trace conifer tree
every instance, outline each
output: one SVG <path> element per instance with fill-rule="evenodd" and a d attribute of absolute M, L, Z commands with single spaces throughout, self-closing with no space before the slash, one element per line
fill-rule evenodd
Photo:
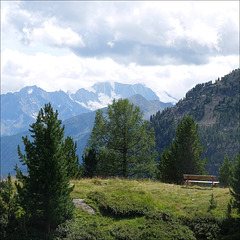
<path fill-rule="evenodd" d="M 233 203 L 234 207 L 236 207 L 238 210 L 239 215 L 240 213 L 240 154 L 238 153 L 234 160 L 234 166 L 233 175 L 231 183 L 231 195 L 232 195 L 234 199 Z"/>
<path fill-rule="evenodd" d="M 147 130 L 147 122 L 143 120 L 143 112 L 140 111 L 139 107 L 135 106 L 126 99 L 119 99 L 118 101 L 114 100 L 112 104 L 108 106 L 105 114 L 100 109 L 96 114 L 94 126 L 88 143 L 88 147 L 94 147 L 100 153 L 99 158 L 99 167 L 102 169 L 108 169 L 108 176 L 115 176 L 128 177 L 147 174 L 152 174 L 155 166 L 156 151 L 152 150 L 155 145 L 154 129 Z M 106 177 L 106 170 L 104 174 Z"/>
<path fill-rule="evenodd" d="M 220 184 L 224 187 L 229 187 L 233 172 L 233 164 L 229 159 L 228 155 L 226 155 L 226 156 L 223 163 L 219 169 L 219 180 Z"/>
<path fill-rule="evenodd" d="M 183 174 L 202 174 L 206 160 L 201 160 L 201 156 L 204 151 L 199 135 L 198 130 L 198 126 L 192 117 L 187 116 L 178 124 L 176 132 L 176 138 L 171 142 L 170 148 L 166 148 L 160 158 L 158 169 L 159 170 L 158 175 L 160 180 L 167 182 L 173 182 L 179 184 L 183 182 Z"/>
<path fill-rule="evenodd" d="M 81 171 L 80 167 L 79 158 L 77 154 L 76 153 L 77 145 L 76 141 L 74 144 L 73 138 L 68 136 L 64 141 L 63 146 L 65 156 L 66 154 L 67 166 L 68 176 L 72 179 L 79 179 L 81 176 Z"/>
<path fill-rule="evenodd" d="M 37 229 L 48 233 L 66 220 L 72 217 L 74 206 L 70 194 L 74 187 L 70 187 L 69 178 L 67 170 L 67 161 L 63 146 L 64 130 L 64 126 L 61 126 L 61 120 L 58 120 L 58 111 L 54 112 L 49 102 L 44 109 L 40 109 L 36 122 L 30 125 L 30 130 L 33 141 L 31 142 L 27 136 L 22 138 L 25 146 L 25 155 L 20 151 L 20 147 L 18 145 L 18 152 L 20 160 L 27 168 L 27 173 L 25 176 L 20 169 L 16 166 L 17 178 L 18 182 L 17 189 L 20 204 L 29 217 L 29 224 L 30 224 Z"/>
<path fill-rule="evenodd" d="M 92 148 L 88 149 L 85 149 L 85 152 L 82 157 L 83 174 L 83 178 L 84 177 L 92 178 L 98 175 L 97 171 L 98 165 L 98 158 L 97 154 L 96 149 Z"/>

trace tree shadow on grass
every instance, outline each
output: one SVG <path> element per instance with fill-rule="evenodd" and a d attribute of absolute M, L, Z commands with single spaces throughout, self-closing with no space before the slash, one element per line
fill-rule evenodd
<path fill-rule="evenodd" d="M 191 190 L 202 190 L 207 191 L 205 190 L 212 191 L 214 188 L 210 186 L 209 187 L 205 186 L 207 187 L 201 187 L 197 186 L 193 187 L 183 186 L 180 188 Z"/>

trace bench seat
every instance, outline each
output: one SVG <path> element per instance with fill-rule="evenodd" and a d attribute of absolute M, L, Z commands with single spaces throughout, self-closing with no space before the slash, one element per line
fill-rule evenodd
<path fill-rule="evenodd" d="M 215 181 L 217 180 L 216 176 L 210 175 L 198 175 L 188 174 L 184 174 L 183 177 L 184 177 L 185 183 L 186 185 L 190 185 L 192 183 L 210 184 L 213 186 L 217 185 L 218 183 L 219 185 L 219 181 Z"/>
<path fill-rule="evenodd" d="M 188 180 L 188 182 L 193 183 L 199 183 L 212 184 L 212 181 L 204 181 L 192 180 Z M 215 184 L 219 184 L 219 181 L 213 181 L 214 186 Z"/>

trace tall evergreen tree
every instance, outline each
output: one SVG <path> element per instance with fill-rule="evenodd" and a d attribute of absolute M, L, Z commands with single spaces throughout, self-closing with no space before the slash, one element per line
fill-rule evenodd
<path fill-rule="evenodd" d="M 235 206 L 238 210 L 239 215 L 240 213 L 240 154 L 238 153 L 234 160 L 234 166 L 233 175 L 231 183 L 231 191 L 230 191 L 232 196 L 234 197 L 234 202 L 233 200 L 234 208 Z"/>
<path fill-rule="evenodd" d="M 219 169 L 219 180 L 220 184 L 224 187 L 229 187 L 230 185 L 231 180 L 233 172 L 233 164 L 229 159 L 228 155 L 226 155 L 226 156 L 223 163 Z"/>
<path fill-rule="evenodd" d="M 158 169 L 159 170 L 158 175 L 161 180 L 167 182 L 182 183 L 183 179 L 183 174 L 201 174 L 204 169 L 204 165 L 206 164 L 206 160 L 202 161 L 201 156 L 204 151 L 204 147 L 202 147 L 201 141 L 199 137 L 198 129 L 198 125 L 195 123 L 193 117 L 187 116 L 179 123 L 176 131 L 176 135 L 175 139 L 171 142 L 170 148 L 166 148 L 160 158 Z"/>
<path fill-rule="evenodd" d="M 88 149 L 85 149 L 85 152 L 82 157 L 83 175 L 83 177 L 87 177 L 91 178 L 96 176 L 98 175 L 97 171 L 98 165 L 98 158 L 97 154 L 96 149 L 92 148 Z"/>
<path fill-rule="evenodd" d="M 17 186 L 17 190 L 19 197 L 19 203 L 29 217 L 29 224 L 42 231 L 49 232 L 59 224 L 72 217 L 74 206 L 70 194 L 74 188 L 70 186 L 67 168 L 67 161 L 63 146 L 64 130 L 64 126 L 61 126 L 61 120 L 58 120 L 58 111 L 54 112 L 50 104 L 46 104 L 44 110 L 40 109 L 36 122 L 31 125 L 29 130 L 32 134 L 33 142 L 30 141 L 27 136 L 22 138 L 25 146 L 25 155 L 20 151 L 20 147 L 18 145 L 18 152 L 21 163 L 27 166 L 27 175 L 24 175 L 20 169 L 16 166 L 17 178 L 18 182 Z"/>
<path fill-rule="evenodd" d="M 77 143 L 73 141 L 73 138 L 68 136 L 64 141 L 63 146 L 65 156 L 66 154 L 67 166 L 68 176 L 72 179 L 79 179 L 81 176 L 81 171 L 80 167 L 79 158 L 77 154 L 76 155 Z"/>
<path fill-rule="evenodd" d="M 156 157 L 156 153 L 153 149 L 155 142 L 154 132 L 153 129 L 147 131 L 147 122 L 143 120 L 143 114 L 138 107 L 130 103 L 128 99 L 120 99 L 117 101 L 113 100 L 112 106 L 109 104 L 105 115 L 100 109 L 96 114 L 95 121 L 88 145 L 97 149 L 100 154 L 100 168 L 104 168 L 109 169 L 109 175 L 112 175 L 126 177 L 142 174 L 148 174 L 152 172 L 155 164 L 154 159 Z"/>

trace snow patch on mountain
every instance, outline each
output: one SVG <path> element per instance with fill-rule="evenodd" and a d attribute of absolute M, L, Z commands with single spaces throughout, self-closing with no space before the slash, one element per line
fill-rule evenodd
<path fill-rule="evenodd" d="M 158 96 L 160 101 L 166 103 L 172 103 L 174 106 L 178 101 L 179 100 L 173 97 L 168 93 L 165 91 L 161 91 L 157 93 L 157 97 Z"/>
<path fill-rule="evenodd" d="M 33 91 L 33 89 L 29 89 L 28 92 L 28 94 L 31 94 Z"/>
<path fill-rule="evenodd" d="M 177 100 L 164 91 L 159 94 L 157 94 L 149 88 L 142 84 L 125 84 L 114 82 L 115 83 L 105 82 L 100 82 L 95 84 L 89 89 L 82 88 L 74 93 L 60 91 L 52 92 L 48 92 L 36 86 L 29 86 L 24 88 L 17 92 L 4 94 L 1 95 L 1 135 L 12 135 L 28 129 L 30 124 L 32 124 L 36 118 L 40 109 L 44 107 L 45 104 L 50 102 L 54 109 L 58 110 L 59 118 L 64 121 L 69 118 L 105 107 L 113 101 L 111 100 L 121 98 L 123 99 L 128 98 L 136 94 L 139 94 L 147 100 L 151 101 L 152 100 L 166 102 L 176 103 Z"/>

